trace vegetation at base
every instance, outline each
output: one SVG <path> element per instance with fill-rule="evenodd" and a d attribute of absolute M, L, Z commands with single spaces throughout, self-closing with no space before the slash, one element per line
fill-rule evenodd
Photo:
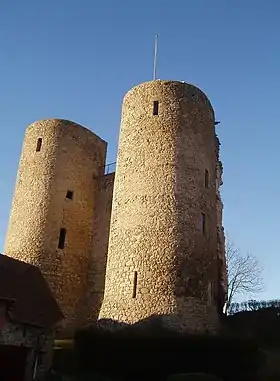
<path fill-rule="evenodd" d="M 254 337 L 260 348 L 272 348 L 276 347 L 280 348 L 280 306 L 276 305 L 276 301 L 266 302 L 267 303 L 262 302 L 252 303 L 253 301 L 241 304 L 243 309 L 236 313 L 227 317 L 226 322 L 230 331 L 233 335 L 237 334 L 246 337 Z M 265 306 L 267 307 L 260 307 Z"/>
<path fill-rule="evenodd" d="M 244 380 L 257 381 L 271 381 L 280 379 L 280 307 L 277 301 L 262 302 L 250 301 L 240 304 L 237 313 L 224 317 L 224 330 L 217 337 L 209 334 L 201 335 L 184 335 L 164 329 L 156 324 L 141 329 L 137 326 L 126 326 L 113 331 L 106 330 L 100 327 L 77 332 L 75 339 L 75 348 L 56 351 L 54 366 L 58 373 L 66 375 L 68 378 L 54 378 L 58 380 L 85 381 L 91 380 L 104 381 L 140 381 L 149 379 L 162 381 L 199 380 L 193 373 L 201 373 L 214 376 L 219 380 L 228 381 Z M 189 378 L 191 373 L 195 378 Z"/>
<path fill-rule="evenodd" d="M 229 308 L 228 313 L 229 315 L 233 315 L 239 312 L 243 312 L 247 311 L 247 312 L 260 310 L 264 310 L 269 308 L 272 309 L 280 309 L 280 300 L 276 299 L 277 300 L 269 300 L 267 301 L 263 300 L 259 301 L 255 300 L 250 300 L 238 303 L 239 302 L 233 303 L 231 304 Z"/>
<path fill-rule="evenodd" d="M 53 369 L 55 369 L 55 373 L 53 375 L 54 381 L 58 375 L 58 374 L 62 374 L 66 376 L 75 374 L 77 370 L 77 358 L 75 350 L 66 348 L 68 349 L 65 349 L 55 350 L 55 352 L 53 360 Z"/>
<path fill-rule="evenodd" d="M 175 374 L 171 376 L 166 380 L 168 381 L 220 381 L 218 378 L 212 375 L 210 375 L 202 373 L 183 373 L 179 374 Z"/>
<path fill-rule="evenodd" d="M 164 380 L 177 373 L 189 373 L 200 372 L 214 375 L 224 380 L 233 380 L 240 379 L 241 374 L 254 372 L 264 361 L 263 355 L 255 341 L 250 338 L 245 338 L 225 336 L 199 335 L 184 335 L 161 329 L 149 331 L 136 330 L 131 327 L 114 332 L 93 329 L 79 332 L 76 336 L 76 344 L 77 362 L 79 371 L 106 373 L 113 377 L 120 377 L 124 380 L 138 380 L 147 379 L 148 374 L 157 374 L 156 379 Z M 231 367 L 234 362 L 234 368 Z"/>

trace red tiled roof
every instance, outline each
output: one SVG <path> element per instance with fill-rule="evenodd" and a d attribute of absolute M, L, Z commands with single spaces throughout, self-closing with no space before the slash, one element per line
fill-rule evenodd
<path fill-rule="evenodd" d="M 60 321 L 63 317 L 58 305 L 47 284 L 40 270 L 34 266 L 18 260 L 13 259 L 0 253 L 0 299 L 11 300 L 9 311 L 11 319 L 16 322 L 19 322 L 41 327 L 50 328 Z"/>

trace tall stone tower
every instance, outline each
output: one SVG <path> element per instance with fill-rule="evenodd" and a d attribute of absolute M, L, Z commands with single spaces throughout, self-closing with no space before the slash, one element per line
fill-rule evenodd
<path fill-rule="evenodd" d="M 124 98 L 114 190 L 104 298 L 99 316 L 100 320 L 111 319 L 121 323 L 133 324 L 142 322 L 156 317 L 162 324 L 180 331 L 185 330 L 199 332 L 207 330 L 214 332 L 219 328 L 219 267 L 217 261 L 218 256 L 216 187 L 217 147 L 214 112 L 210 102 L 202 91 L 191 85 L 181 82 L 156 80 L 136 86 L 128 92 Z"/>
<path fill-rule="evenodd" d="M 104 171 L 107 144 L 92 132 L 77 124 L 66 120 L 52 119 L 35 122 L 27 128 L 18 173 L 5 247 L 5 254 L 35 265 L 40 268 L 48 282 L 65 316 L 64 332 L 72 333 L 77 327 L 82 325 L 84 310 L 84 299 L 87 289 L 87 274 L 92 255 L 94 230 L 93 226 L 97 189 L 97 179 Z"/>

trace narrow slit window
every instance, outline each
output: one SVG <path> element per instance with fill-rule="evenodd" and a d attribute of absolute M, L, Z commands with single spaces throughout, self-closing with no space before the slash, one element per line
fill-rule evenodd
<path fill-rule="evenodd" d="M 209 186 L 209 172 L 206 168 L 205 170 L 205 174 L 204 179 L 205 188 L 208 188 Z"/>
<path fill-rule="evenodd" d="M 206 233 L 206 216 L 203 212 L 201 215 L 202 231 L 203 235 L 207 234 Z"/>
<path fill-rule="evenodd" d="M 66 234 L 66 230 L 65 228 L 61 228 L 60 231 L 59 239 L 58 248 L 60 249 L 64 249 L 65 245 Z"/>
<path fill-rule="evenodd" d="M 68 199 L 72 200 L 73 198 L 73 191 L 69 190 L 67 190 L 66 197 Z"/>
<path fill-rule="evenodd" d="M 153 104 L 153 115 L 158 115 L 159 107 L 159 102 L 158 101 L 154 101 Z"/>
<path fill-rule="evenodd" d="M 132 298 L 136 298 L 137 288 L 137 283 L 138 275 L 136 271 L 134 273 L 133 288 Z"/>
<path fill-rule="evenodd" d="M 36 151 L 37 152 L 41 151 L 42 142 L 42 138 L 38 138 L 37 142 Z"/>

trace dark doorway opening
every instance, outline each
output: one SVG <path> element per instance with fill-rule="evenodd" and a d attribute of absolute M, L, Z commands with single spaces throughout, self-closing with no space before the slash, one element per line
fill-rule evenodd
<path fill-rule="evenodd" d="M 6 345 L 0 345 L 0 380 L 11 381 L 24 381 L 28 349 L 23 347 L 12 346 Z"/>

